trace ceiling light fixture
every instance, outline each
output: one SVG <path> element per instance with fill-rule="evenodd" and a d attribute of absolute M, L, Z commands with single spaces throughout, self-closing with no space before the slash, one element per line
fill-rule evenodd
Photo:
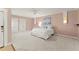
<path fill-rule="evenodd" d="M 38 19 L 36 19 L 38 16 L 38 10 L 33 8 L 32 10 L 33 14 L 34 24 L 38 23 L 37 22 L 36 20 Z"/>

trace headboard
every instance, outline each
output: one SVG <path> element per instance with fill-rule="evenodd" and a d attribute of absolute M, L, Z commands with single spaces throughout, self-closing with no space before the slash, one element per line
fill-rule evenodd
<path fill-rule="evenodd" d="M 51 23 L 51 16 L 46 16 L 48 17 L 44 17 L 44 18 L 41 25 L 43 28 L 47 28 L 51 26 L 52 26 Z"/>

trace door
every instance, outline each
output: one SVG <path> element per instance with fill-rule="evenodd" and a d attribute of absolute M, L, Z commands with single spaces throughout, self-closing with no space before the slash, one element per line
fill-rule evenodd
<path fill-rule="evenodd" d="M 3 41 L 3 36 L 4 32 L 3 34 L 4 27 L 3 22 L 3 12 L 0 12 L 0 47 L 3 47 L 4 43 L 3 45 L 4 42 Z"/>

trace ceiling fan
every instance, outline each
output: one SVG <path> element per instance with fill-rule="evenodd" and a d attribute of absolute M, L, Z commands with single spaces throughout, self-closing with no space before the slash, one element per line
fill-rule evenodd
<path fill-rule="evenodd" d="M 34 23 L 35 25 L 36 23 L 36 18 L 37 18 L 39 14 L 39 10 L 34 8 L 32 8 L 33 17 Z"/>
<path fill-rule="evenodd" d="M 32 17 L 38 17 L 39 13 L 40 10 L 38 9 L 32 8 L 32 13 L 34 16 Z"/>

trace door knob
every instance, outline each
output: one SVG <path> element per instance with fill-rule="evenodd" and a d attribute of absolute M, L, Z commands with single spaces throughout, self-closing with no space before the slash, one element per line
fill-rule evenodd
<path fill-rule="evenodd" d="M 1 26 L 1 32 L 5 31 L 4 30 L 4 26 Z"/>

